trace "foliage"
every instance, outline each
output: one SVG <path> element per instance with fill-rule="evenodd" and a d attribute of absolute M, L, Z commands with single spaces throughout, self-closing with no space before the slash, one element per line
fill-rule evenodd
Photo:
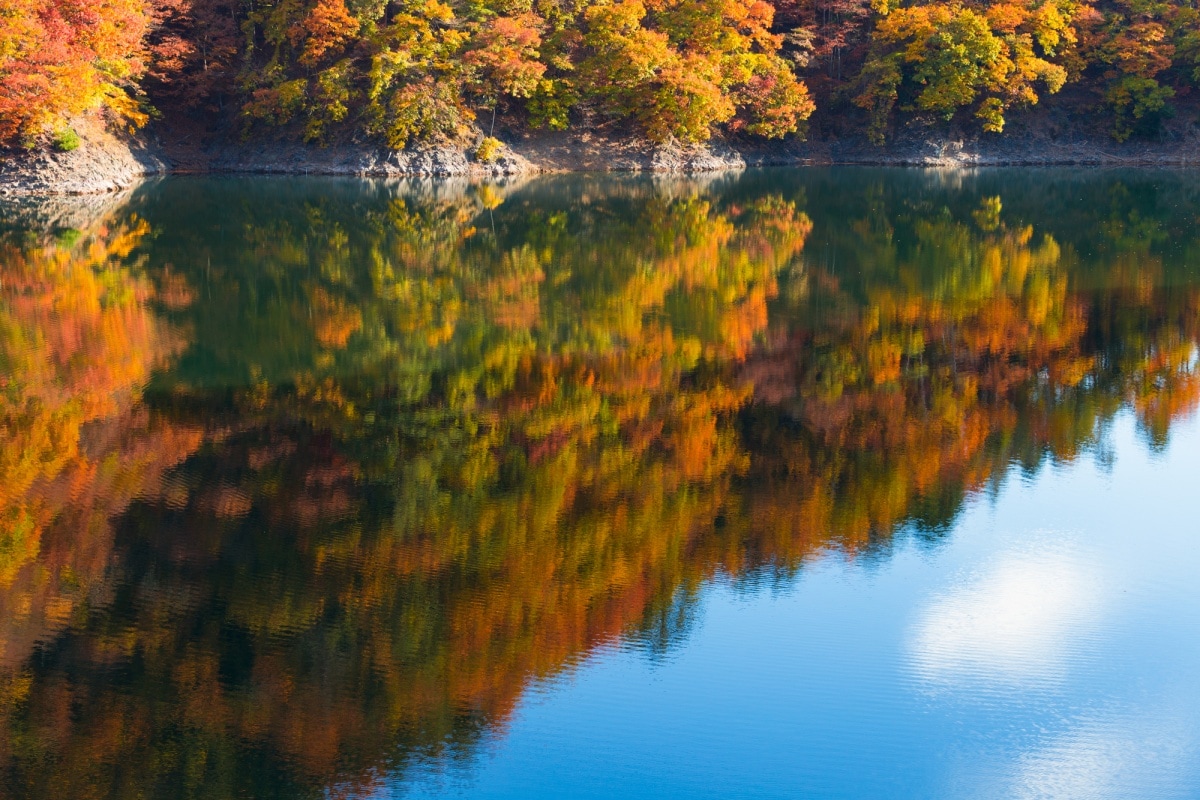
<path fill-rule="evenodd" d="M 587 0 L 519 0 L 127 0 L 0 0 L 0 142 L 33 141 L 78 116 L 106 109 L 122 124 L 139 124 L 147 118 L 143 91 L 161 108 L 224 118 L 236 110 L 251 130 L 282 127 L 315 142 L 366 134 L 399 149 L 419 141 L 463 141 L 481 111 L 505 124 L 565 130 L 573 126 L 630 126 L 656 142 L 701 142 L 717 134 L 779 137 L 801 133 L 819 104 L 836 126 L 856 127 L 864 116 L 869 136 L 880 143 L 895 124 L 915 116 L 1001 133 L 1013 112 L 1037 104 L 1072 82 L 1087 88 L 1101 105 L 1116 139 L 1153 134 L 1175 100 L 1200 87 L 1200 12 L 1190 0 Z"/>
<path fill-rule="evenodd" d="M 1100 7 L 1092 19 L 1084 40 L 1085 54 L 1091 71 L 1103 88 L 1105 101 L 1113 112 L 1113 136 L 1122 142 L 1139 129 L 1152 132 L 1161 116 L 1169 111 L 1169 102 L 1179 89 L 1187 90 L 1200 84 L 1200 60 L 1200 11 L 1188 3 L 1118 0 Z"/>
<path fill-rule="evenodd" d="M 637 118 L 653 140 L 703 141 L 711 136 L 715 124 L 730 123 L 773 139 L 795 131 L 814 109 L 807 91 L 777 52 L 782 40 L 770 32 L 773 8 L 758 0 L 685 0 L 656 5 L 652 19 L 640 0 L 622 0 L 616 3 L 595 5 L 585 13 L 587 28 L 583 41 L 590 53 L 579 65 L 581 84 L 609 116 Z"/>
<path fill-rule="evenodd" d="M 53 148 L 60 152 L 71 152 L 77 150 L 82 144 L 80 137 L 71 127 L 64 127 L 54 133 L 52 140 Z"/>
<path fill-rule="evenodd" d="M 975 7 L 957 2 L 937 2 L 892 8 L 883 0 L 876 4 L 881 17 L 873 32 L 871 52 L 863 68 L 864 89 L 855 101 L 870 113 L 870 134 L 881 143 L 894 108 L 931 112 L 949 120 L 962 109 L 971 109 L 985 131 L 1000 132 L 1005 124 L 1004 112 L 1014 104 L 1037 104 L 1039 83 L 1047 93 L 1055 93 L 1065 84 L 1068 72 L 1057 57 L 1076 40 L 1072 20 L 1075 9 L 1069 2 L 1047 0 L 1039 5 L 1012 3 Z"/>
<path fill-rule="evenodd" d="M 477 147 L 475 151 L 475 156 L 477 160 L 483 163 L 491 163 L 497 160 L 503 151 L 503 145 L 498 139 L 489 136 L 484 138 Z"/>
<path fill-rule="evenodd" d="M 147 42 L 150 53 L 147 87 L 157 102 L 183 108 L 189 112 L 201 110 L 211 113 L 219 112 L 236 89 L 235 83 L 245 36 L 240 29 L 242 3 L 238 0 L 152 0 L 153 24 Z"/>
<path fill-rule="evenodd" d="M 144 70 L 145 51 L 144 40 L 150 20 L 142 0 L 0 0 L 0 141 L 34 137 L 64 127 L 70 118 L 98 109 L 109 109 L 123 124 L 140 125 L 147 119 L 137 98 L 137 82 Z"/>

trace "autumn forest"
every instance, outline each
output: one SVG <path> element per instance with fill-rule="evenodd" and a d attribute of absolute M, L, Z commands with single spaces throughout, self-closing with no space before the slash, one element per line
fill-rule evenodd
<path fill-rule="evenodd" d="M 1117 140 L 1148 136 L 1200 85 L 1200 9 L 1190 0 L 573 0 L 0 0 L 0 139 L 12 148 L 47 143 L 65 151 L 77 146 L 76 120 L 99 115 L 114 129 L 136 129 L 163 115 L 219 124 L 246 137 L 281 131 L 308 142 L 371 141 L 396 149 L 417 143 L 460 140 L 472 129 L 492 134 L 497 116 L 512 129 L 615 130 L 654 141 L 701 142 L 714 136 L 773 138 L 802 134 L 818 118 L 827 132 L 864 131 L 874 143 L 886 143 L 900 120 L 919 118 L 999 135 L 1009 120 L 1058 94 L 1083 116 L 1080 124 L 1107 131 Z"/>

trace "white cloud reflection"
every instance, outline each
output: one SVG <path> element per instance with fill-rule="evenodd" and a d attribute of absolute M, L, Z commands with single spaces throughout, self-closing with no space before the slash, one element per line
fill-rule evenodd
<path fill-rule="evenodd" d="M 1090 639 L 1104 599 L 1100 572 L 1063 552 L 1045 551 L 1003 554 L 983 573 L 931 600 L 921 611 L 909 639 L 911 663 L 918 676 L 931 684 L 1000 684 L 1019 688 L 1059 681 L 1064 678 L 1072 653 Z"/>
<path fill-rule="evenodd" d="M 1194 745 L 1189 736 L 1190 725 L 1176 714 L 1163 709 L 1125 718 L 1080 720 L 1063 733 L 1050 739 L 1045 745 L 1021 757 L 1018 764 L 1011 796 L 1020 800 L 1092 800 L 1183 797 L 1192 775 L 1196 755 Z"/>

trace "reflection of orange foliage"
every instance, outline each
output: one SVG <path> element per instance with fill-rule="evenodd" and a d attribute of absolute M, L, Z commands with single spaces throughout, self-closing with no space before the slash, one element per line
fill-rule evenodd
<path fill-rule="evenodd" d="M 531 247 L 525 247 L 505 254 L 499 274 L 481 286 L 477 294 L 479 299 L 493 304 L 492 318 L 496 324 L 502 327 L 517 330 L 529 329 L 538 321 L 540 310 L 538 287 L 546 276 Z"/>
<path fill-rule="evenodd" d="M 1132 404 L 1144 428 L 1157 443 L 1165 441 L 1168 429 L 1175 420 L 1193 413 L 1200 404 L 1200 296 L 1186 296 L 1172 315 L 1182 319 L 1182 324 L 1162 331 L 1148 343 L 1142 359 L 1130 376 Z"/>
<path fill-rule="evenodd" d="M 14 564 L 0 593 L 0 667 L 11 667 L 27 656 L 38 639 L 66 625 L 74 609 L 84 600 L 98 601 L 105 595 L 104 578 L 111 561 L 112 536 L 107 520 L 124 510 L 135 498 L 154 499 L 161 490 L 164 473 L 199 447 L 203 433 L 197 428 L 175 425 L 135 408 L 91 424 L 83 432 L 79 458 L 51 480 L 39 482 L 25 502 L 36 509 L 37 529 L 34 548 L 26 562 Z"/>
<path fill-rule="evenodd" d="M 332 349 L 341 349 L 346 347 L 350 337 L 362 327 L 361 313 L 356 309 L 350 308 L 330 295 L 326 290 L 318 287 L 311 292 L 312 313 L 315 318 L 315 337 L 322 346 Z"/>
<path fill-rule="evenodd" d="M 84 424 L 112 415 L 129 402 L 171 345 L 170 337 L 159 329 L 147 307 L 150 287 L 118 266 L 148 229 L 136 220 L 113 230 L 100 229 L 73 248 L 51 244 L 26 248 L 6 244 L 0 257 L 4 262 L 3 304 L 0 308 L 0 330 L 5 368 L 0 397 L 0 418 L 6 422 L 4 440 L 0 442 L 0 519 L 11 525 L 39 528 L 37 504 L 27 502 L 27 494 L 37 481 L 52 479 L 79 458 L 79 437 Z M 10 574 L 16 563 L 0 567 L 0 576 Z"/>
<path fill-rule="evenodd" d="M 97 227 L 74 244 L 0 245 L 4 292 L 0 297 L 0 357 L 5 373 L 0 382 L 0 587 L 5 627 L 0 633 L 0 662 L 27 651 L 36 632 L 63 625 L 66 613 L 90 590 L 85 584 L 101 576 L 107 557 L 107 518 L 156 484 L 164 469 L 198 446 L 200 434 L 151 421 L 136 409 L 137 398 L 151 371 L 180 348 L 181 340 L 150 311 L 151 285 L 122 264 L 148 230 L 146 224 L 134 218 L 124 224 Z"/>
<path fill-rule="evenodd" d="M 1063 387 L 1074 386 L 1092 361 L 1079 353 L 1085 329 L 1082 303 L 1067 296 L 1065 275 L 1057 270 L 1059 251 L 1052 239 L 1033 247 L 1029 228 L 1012 233 L 1003 230 L 967 239 L 984 271 L 951 293 L 918 292 L 904 286 L 870 287 L 865 308 L 845 296 L 832 276 L 813 275 L 817 304 L 836 311 L 820 328 L 772 336 L 773 345 L 748 372 L 769 376 L 770 396 L 789 410 L 787 417 L 800 424 L 806 435 L 769 437 L 778 449 L 760 454 L 753 474 L 763 476 L 753 489 L 748 526 L 773 544 L 774 557 L 790 563 L 811 550 L 834 545 L 850 553 L 865 549 L 949 488 L 959 495 L 981 487 L 1004 464 L 989 454 L 988 442 L 999 433 L 1012 431 L 1017 423 L 1014 393 L 1043 371 Z M 919 235 L 964 241 L 962 231 L 925 226 Z"/>
<path fill-rule="evenodd" d="M 211 480 L 189 491 L 184 482 L 162 492 L 170 507 L 189 509 L 185 518 L 165 513 L 164 559 L 189 562 L 189 574 L 221 550 L 221 538 L 263 521 L 293 534 L 281 539 L 284 574 L 239 578 L 221 601 L 230 624 L 249 633 L 255 655 L 246 693 L 230 692 L 219 676 L 220 640 L 176 642 L 150 618 L 137 633 L 145 665 L 161 680 L 173 724 L 214 737 L 258 742 L 315 780 L 371 766 L 385 731 L 409 730 L 418 742 L 440 742 L 466 713 L 493 723 L 507 716 L 530 678 L 553 675 L 576 655 L 628 629 L 683 580 L 694 585 L 716 569 L 712 560 L 678 561 L 716 517 L 730 476 L 746 469 L 746 459 L 727 421 L 750 397 L 751 387 L 725 365 L 746 353 L 766 327 L 766 300 L 774 295 L 776 275 L 799 252 L 811 224 L 792 208 L 738 210 L 738 225 L 703 201 L 658 210 L 673 236 L 647 255 L 639 241 L 605 265 L 621 278 L 607 295 L 584 295 L 568 316 L 586 346 L 540 350 L 526 344 L 527 330 L 553 331 L 554 299 L 544 304 L 548 255 L 521 248 L 504 257 L 502 268 L 463 288 L 472 303 L 430 302 L 448 283 L 439 275 L 421 285 L 422 268 L 412 267 L 391 293 L 398 307 L 420 311 L 398 316 L 406 340 L 435 344 L 452 339 L 459 324 L 504 332 L 505 339 L 484 357 L 512 371 L 483 390 L 448 382 L 447 395 L 466 409 L 454 424 L 469 432 L 449 467 L 433 462 L 439 442 L 417 444 L 402 457 L 404 494 L 418 499 L 414 508 L 397 510 L 395 527 L 364 529 L 355 521 L 362 468 L 329 449 L 323 439 L 288 439 L 286 426 L 263 425 L 264 441 L 223 445 L 224 475 L 242 477 L 240 484 Z M 78 727 L 107 726 L 67 736 L 68 723 L 47 738 L 75 743 L 119 761 L 120 745 L 107 732 L 117 726 L 128 743 L 156 736 L 153 707 L 100 699 Z M 337 384 L 301 381 L 298 399 L 318 430 L 360 419 Z M 338 300 L 309 290 L 320 344 L 323 316 L 354 317 Z M 338 666 L 330 615 L 339 616 L 358 639 L 347 662 Z M 248 391 L 244 415 L 290 414 L 289 404 Z M 498 495 L 492 486 L 502 454 L 515 464 L 512 489 Z M 356 684 L 367 676 L 378 689 L 369 703 L 358 703 Z M 81 785 L 61 771 L 56 790 L 69 795 Z M 92 659 L 123 646 L 99 636 Z M 158 607 L 191 593 L 165 587 Z M 36 719 L 59 719 L 45 706 Z M 472 591 L 448 590 L 465 579 Z M 438 495 L 436 480 L 454 491 Z"/>

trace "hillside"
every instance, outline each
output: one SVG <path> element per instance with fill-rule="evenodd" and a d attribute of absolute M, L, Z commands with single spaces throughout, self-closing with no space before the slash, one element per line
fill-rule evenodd
<path fill-rule="evenodd" d="M 773 0 L 405 0 L 0 0 L 0 183 L 7 188 L 110 188 L 132 174 L 169 170 L 309 171 L 362 174 L 510 172 L 558 169 L 708 169 L 745 163 L 869 162 L 874 163 L 1195 163 L 1200 63 L 1200 14 L 1194 0 L 1101 0 L 1093 4 L 1061 0 Z"/>

